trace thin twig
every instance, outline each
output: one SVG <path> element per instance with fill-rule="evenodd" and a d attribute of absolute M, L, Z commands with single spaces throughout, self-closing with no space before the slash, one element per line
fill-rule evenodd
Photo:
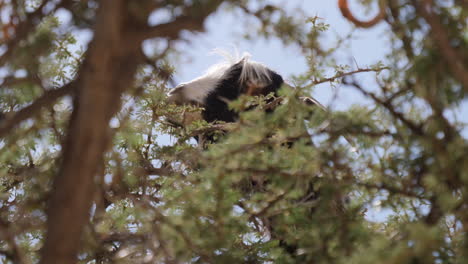
<path fill-rule="evenodd" d="M 387 67 L 381 67 L 377 68 L 369 68 L 359 69 L 349 72 L 340 72 L 335 75 L 331 77 L 322 79 L 314 80 L 311 85 L 315 85 L 323 83 L 335 81 L 336 79 L 348 76 L 353 75 L 357 73 L 370 72 L 379 72 L 386 69 L 390 69 Z"/>

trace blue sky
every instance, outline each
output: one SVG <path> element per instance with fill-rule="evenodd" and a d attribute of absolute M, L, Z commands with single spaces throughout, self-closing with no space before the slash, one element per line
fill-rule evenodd
<path fill-rule="evenodd" d="M 283 46 L 279 40 L 265 40 L 261 38 L 254 41 L 243 39 L 240 35 L 245 30 L 243 21 L 244 17 L 223 11 L 221 11 L 208 18 L 206 25 L 207 32 L 188 35 L 191 43 L 183 44 L 183 55 L 176 65 L 175 81 L 179 83 L 191 80 L 201 75 L 208 67 L 221 60 L 220 56 L 209 54 L 215 49 L 223 49 L 232 50 L 233 46 L 241 52 L 247 52 L 251 54 L 253 59 L 263 63 L 278 72 L 286 79 L 291 75 L 303 73 L 306 69 L 306 63 L 298 48 L 293 46 Z M 362 68 L 380 61 L 385 62 L 385 56 L 390 50 L 389 37 L 387 33 L 390 29 L 385 23 L 381 23 L 370 29 L 356 29 L 352 39 L 349 43 L 349 47 L 342 50 L 338 63 L 348 65 L 355 69 L 355 62 Z M 341 14 L 336 0 L 298 0 L 294 1 L 282 0 L 270 0 L 269 2 L 277 4 L 290 10 L 299 7 L 310 17 L 317 16 L 331 26 L 323 39 L 322 45 L 332 47 L 336 40 L 336 36 L 346 36 L 353 28 L 350 22 L 345 19 Z M 312 96 L 331 109 L 344 110 L 353 104 L 373 104 L 372 102 L 351 88 L 343 86 L 333 87 L 329 84 L 323 84 L 314 88 Z M 454 115 L 459 122 L 464 122 L 465 128 L 461 130 L 464 137 L 468 139 L 468 100 L 464 100 L 459 106 L 445 113 L 449 120 L 454 120 Z M 359 18 L 366 18 L 371 17 L 378 11 L 376 6 L 369 11 L 355 1 L 349 1 L 350 7 L 354 14 Z M 367 90 L 377 90 L 374 80 L 375 73 L 360 73 L 357 77 Z"/>
<path fill-rule="evenodd" d="M 254 41 L 248 41 L 239 36 L 245 29 L 245 18 L 237 12 L 235 16 L 226 10 L 222 10 L 209 17 L 205 25 L 207 30 L 203 33 L 184 35 L 191 41 L 180 45 L 182 54 L 179 60 L 169 62 L 176 66 L 175 82 L 179 83 L 191 80 L 201 75 L 208 67 L 221 60 L 219 56 L 209 54 L 215 49 L 223 49 L 230 50 L 234 47 L 241 52 L 247 52 L 251 54 L 253 59 L 263 63 L 276 71 L 286 78 L 292 75 L 303 73 L 306 69 L 305 60 L 297 47 L 282 45 L 280 41 L 272 39 L 267 41 L 261 38 Z M 355 68 L 355 62 L 362 68 L 380 61 L 385 62 L 385 55 L 389 50 L 389 44 L 387 32 L 389 29 L 385 23 L 381 23 L 370 29 L 357 29 L 352 40 L 348 43 L 350 47 L 342 50 L 339 63 L 349 65 Z M 322 43 L 325 47 L 333 45 L 337 35 L 344 36 L 348 34 L 352 28 L 351 23 L 342 17 L 337 4 L 338 0 L 268 0 L 266 1 L 291 10 L 298 7 L 309 16 L 318 16 L 331 26 Z M 325 105 L 337 110 L 343 110 L 353 104 L 372 104 L 354 90 L 341 86 L 333 88 L 328 84 L 316 86 L 312 95 Z M 362 18 L 370 17 L 378 11 L 376 6 L 369 12 L 355 1 L 349 0 L 350 7 L 357 17 Z M 454 112 L 458 119 L 468 125 L 468 103 L 466 99 Z M 89 31 L 75 31 L 78 41 L 75 49 L 86 46 L 92 36 Z M 377 88 L 373 81 L 373 73 L 364 73 L 357 76 L 367 89 L 373 90 Z M 64 25 L 68 24 L 71 17 L 68 11 L 62 9 L 56 13 Z M 164 13 L 155 13 L 153 17 L 156 22 L 165 19 Z M 464 135 L 468 139 L 468 129 L 463 129 Z M 333 98 L 334 93 L 338 94 L 337 98 Z M 304 21 L 308 18 L 303 16 Z M 255 4 L 259 2 L 251 1 Z"/>
<path fill-rule="evenodd" d="M 184 82 L 195 78 L 202 74 L 207 68 L 222 59 L 218 56 L 209 53 L 216 48 L 231 50 L 235 47 L 241 52 L 247 52 L 251 54 L 253 59 L 263 63 L 287 78 L 292 75 L 303 73 L 306 69 L 306 62 L 299 49 L 293 46 L 285 46 L 278 40 L 269 40 L 259 39 L 254 41 L 241 38 L 240 33 L 245 30 L 242 18 L 227 12 L 222 11 L 210 17 L 206 24 L 207 32 L 190 35 L 191 43 L 183 45 L 185 54 L 179 63 L 175 76 L 176 82 Z M 357 30 L 349 48 L 342 51 L 343 57 L 340 63 L 347 64 L 354 59 L 361 68 L 383 60 L 388 47 L 385 35 L 386 25 L 380 24 L 369 30 Z M 351 31 L 352 27 L 342 16 L 335 0 L 329 1 L 277 1 L 271 1 L 292 10 L 295 7 L 300 7 L 309 17 L 316 16 L 322 18 L 325 23 L 330 24 L 330 28 L 322 43 L 331 47 L 336 39 L 336 35 L 345 36 Z M 362 97 L 349 89 L 341 89 L 337 92 L 339 96 L 332 106 L 336 109 L 343 109 L 354 103 L 362 102 Z M 315 88 L 313 96 L 328 106 L 333 94 L 332 88 L 326 84 Z M 359 6 L 351 5 L 354 10 L 364 12 Z M 361 78 L 370 78 L 371 74 L 361 74 Z"/>
<path fill-rule="evenodd" d="M 193 34 L 187 32 L 184 36 L 191 42 L 177 43 L 182 54 L 179 59 L 171 62 L 176 68 L 175 79 L 176 83 L 189 81 L 201 75 L 207 68 L 223 59 L 219 55 L 211 54 L 214 49 L 232 50 L 237 49 L 240 53 L 247 52 L 252 55 L 252 59 L 261 62 L 278 72 L 286 79 L 292 75 L 303 73 L 307 69 L 306 62 L 298 47 L 292 46 L 284 46 L 279 40 L 259 38 L 255 40 L 246 40 L 240 36 L 246 30 L 244 22 L 246 18 L 241 16 L 239 12 L 233 13 L 223 9 L 207 19 L 206 25 L 206 32 Z M 368 65 L 372 65 L 379 61 L 383 61 L 389 47 L 385 31 L 387 27 L 382 23 L 370 29 L 357 29 L 348 48 L 341 51 L 342 55 L 338 63 L 350 65 L 355 68 L 354 61 L 362 68 Z M 337 0 L 322 1 L 318 0 L 298 0 L 294 1 L 282 0 L 270 0 L 270 2 L 286 8 L 294 14 L 294 8 L 299 8 L 307 14 L 303 18 L 305 24 L 307 17 L 319 16 L 326 23 L 331 25 L 323 40 L 322 44 L 326 47 L 334 45 L 337 36 L 346 36 L 352 29 L 351 24 L 343 18 L 337 5 Z M 322 103 L 334 109 L 343 110 L 355 103 L 360 103 L 364 101 L 361 95 L 350 89 L 344 89 L 340 85 L 337 90 L 328 84 L 315 87 L 313 95 Z M 78 46 L 86 46 L 91 37 L 90 32 L 86 31 L 77 32 Z M 363 17 L 364 9 L 350 0 L 351 7 L 359 17 Z M 70 13 L 63 11 L 59 11 L 58 16 L 65 25 L 70 18 Z M 151 17 L 155 20 L 149 23 L 163 22 L 166 17 L 164 13 L 156 13 Z M 374 74 L 370 73 L 359 75 L 360 80 L 368 80 L 371 85 Z M 335 92 L 339 96 L 331 100 Z"/>

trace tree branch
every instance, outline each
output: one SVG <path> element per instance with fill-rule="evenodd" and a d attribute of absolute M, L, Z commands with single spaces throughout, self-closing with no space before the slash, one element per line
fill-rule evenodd
<path fill-rule="evenodd" d="M 403 113 L 396 111 L 394 107 L 391 103 L 390 101 L 384 101 L 377 97 L 374 93 L 366 91 L 365 89 L 361 87 L 361 85 L 356 82 L 343 81 L 343 85 L 344 84 L 350 85 L 354 87 L 364 95 L 372 99 L 373 101 L 386 108 L 392 115 L 393 116 L 399 120 L 414 133 L 419 136 L 424 136 L 425 134 L 424 132 L 421 124 L 417 124 L 410 120 L 406 118 L 403 114 Z"/>
<path fill-rule="evenodd" d="M 6 222 L 1 219 L 0 220 L 0 233 L 2 237 L 3 241 L 5 241 L 11 249 L 10 252 L 6 251 L 0 252 L 0 254 L 4 255 L 10 259 L 16 264 L 22 264 L 26 263 L 24 259 L 24 257 L 20 249 L 15 240 L 15 236 L 11 231 L 9 223 Z"/>
<path fill-rule="evenodd" d="M 204 31 L 204 18 L 197 18 L 190 16 L 179 16 L 174 21 L 157 25 L 150 28 L 142 35 L 144 39 L 158 37 L 162 37 L 172 39 L 176 39 L 179 35 L 182 30 L 197 31 Z"/>
<path fill-rule="evenodd" d="M 218 8 L 224 1 L 218 0 L 211 0 L 204 4 L 202 8 L 188 8 L 184 11 L 184 15 L 177 17 L 171 22 L 159 24 L 142 30 L 136 33 L 139 40 L 145 40 L 143 39 L 162 37 L 162 38 L 177 39 L 179 35 L 182 30 L 195 31 L 204 31 L 204 22 L 208 16 L 217 10 Z"/>
<path fill-rule="evenodd" d="M 335 81 L 336 79 L 341 78 L 348 76 L 353 75 L 357 73 L 370 72 L 379 72 L 390 68 L 386 67 L 380 67 L 376 68 L 372 68 L 358 69 L 354 71 L 348 72 L 339 72 L 335 75 L 331 77 L 322 79 L 315 80 L 311 83 L 314 85 L 317 85 L 323 83 Z"/>
<path fill-rule="evenodd" d="M 453 75 L 455 79 L 459 81 L 463 87 L 463 89 L 468 93 L 468 70 L 465 66 L 464 60 L 462 56 L 452 47 L 450 43 L 450 39 L 445 28 L 440 22 L 440 17 L 432 11 L 433 6 L 431 0 L 424 0 L 422 5 L 417 1 L 413 1 L 416 9 L 421 15 L 429 25 L 431 28 L 430 32 L 433 39 L 439 47 L 439 50 L 443 56 L 442 57 L 446 64 L 449 68 Z"/>
<path fill-rule="evenodd" d="M 72 82 L 62 87 L 57 89 L 49 90 L 36 100 L 30 105 L 21 109 L 13 114 L 7 114 L 5 119 L 0 121 L 0 137 L 4 137 L 8 133 L 21 122 L 38 114 L 40 109 L 46 106 L 53 104 L 59 98 L 71 93 L 75 88 L 75 82 Z"/>
<path fill-rule="evenodd" d="M 7 38 L 6 41 L 7 50 L 4 54 L 0 56 L 0 66 L 3 66 L 12 55 L 14 49 L 18 46 L 19 42 L 28 36 L 28 35 L 33 29 L 35 25 L 38 21 L 42 21 L 42 18 L 53 12 L 58 8 L 62 6 L 63 4 L 59 2 L 57 5 L 46 14 L 43 13 L 43 9 L 49 1 L 43 0 L 36 10 L 31 13 L 27 14 L 26 18 L 21 22 L 17 25 L 14 26 L 15 32 L 15 38 Z"/>
<path fill-rule="evenodd" d="M 121 95 L 127 89 L 132 87 L 137 66 L 143 59 L 139 56 L 141 43 L 129 37 L 123 29 L 129 15 L 125 0 L 106 0 L 100 2 L 94 32 L 94 38 L 90 44 L 84 60 L 78 72 L 76 97 L 62 156 L 62 163 L 54 181 L 47 212 L 48 216 L 47 231 L 41 262 L 43 264 L 67 264 L 76 263 L 83 229 L 89 219 L 89 213 L 96 187 L 95 176 L 102 177 L 100 170 L 103 165 L 103 155 L 109 145 L 112 133 L 109 127 L 109 119 L 120 109 Z"/>
<path fill-rule="evenodd" d="M 382 0 L 379 1 L 379 13 L 373 18 L 367 21 L 363 21 L 356 18 L 352 13 L 349 8 L 347 0 L 339 0 L 338 4 L 341 12 L 343 16 L 354 24 L 355 26 L 365 28 L 369 28 L 375 25 L 385 18 L 385 7 Z"/>

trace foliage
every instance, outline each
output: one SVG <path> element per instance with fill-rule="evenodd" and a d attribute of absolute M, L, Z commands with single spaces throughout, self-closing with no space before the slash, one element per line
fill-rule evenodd
<path fill-rule="evenodd" d="M 340 51 L 352 38 L 352 34 L 336 39 L 336 46 L 323 47 L 321 38 L 330 27 L 319 17 L 302 17 L 264 1 L 115 1 L 129 4 L 128 12 L 137 17 L 133 22 L 139 24 L 154 10 L 168 13 L 177 32 L 159 27 L 154 42 L 155 53 L 138 61 L 131 85 L 122 91 L 115 111 L 110 114 L 105 126 L 109 141 L 95 170 L 92 193 L 72 193 L 77 196 L 88 196 L 91 202 L 85 224 L 80 230 L 78 263 L 466 263 L 468 259 L 468 148 L 465 124 L 459 121 L 458 107 L 466 103 L 467 85 L 457 72 L 461 68 L 468 77 L 467 5 L 465 1 L 427 1 L 426 5 L 411 0 L 383 1 L 391 49 L 384 63 L 362 68 L 338 64 Z M 4 29 L 2 39 L 0 105 L 0 257 L 1 263 L 37 263 L 51 252 L 43 249 L 52 228 L 45 223 L 55 213 L 74 212 L 78 208 L 58 208 L 49 202 L 60 187 L 52 184 L 63 176 L 68 144 L 74 140 L 74 122 L 86 88 L 79 85 L 89 72 L 86 63 L 92 60 L 90 48 L 76 49 L 76 35 L 83 30 L 93 30 L 103 4 L 95 1 L 12 1 L 0 5 L 12 20 L 2 19 Z M 281 89 L 281 98 L 241 97 L 230 106 L 242 112 L 238 122 L 233 124 L 194 122 L 182 128 L 169 121 L 200 110 L 195 107 L 168 105 L 165 100 L 177 62 L 177 57 L 185 53 L 174 45 L 181 29 L 202 30 L 204 17 L 215 12 L 242 12 L 245 19 L 256 20 L 260 33 L 245 32 L 246 37 L 280 38 L 285 44 L 300 46 L 310 69 L 293 77 L 295 89 Z M 371 104 L 353 106 L 345 111 L 326 111 L 303 103 L 302 96 L 308 96 L 316 85 L 346 86 L 363 95 Z M 217 133 L 217 143 L 199 144 L 192 138 L 203 133 Z M 71 224 L 51 227 L 62 232 L 63 242 L 77 238 L 67 232 Z M 62 9 L 70 11 L 71 22 L 61 25 L 56 11 Z M 360 81 L 356 76 L 369 71 L 378 80 L 374 83 Z M 388 216 L 375 219 L 369 216 L 379 211 Z M 74 181 L 75 187 L 83 183 L 78 176 Z M 84 156 L 70 156 L 79 163 Z M 219 10 L 213 6 L 225 2 Z M 109 79 L 126 78 L 115 75 Z"/>

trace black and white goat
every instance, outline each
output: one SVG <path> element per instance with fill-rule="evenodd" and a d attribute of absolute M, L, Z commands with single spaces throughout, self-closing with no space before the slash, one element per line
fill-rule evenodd
<path fill-rule="evenodd" d="M 283 86 L 293 88 L 283 81 L 282 76 L 261 63 L 250 60 L 250 55 L 246 54 L 241 58 L 237 59 L 225 53 L 224 54 L 228 61 L 211 66 L 205 74 L 191 81 L 179 85 L 170 91 L 168 95 L 168 102 L 180 105 L 191 105 L 200 106 L 204 110 L 200 113 L 191 113 L 183 117 L 183 125 L 190 123 L 197 119 L 203 119 L 208 122 L 220 121 L 229 122 L 235 122 L 239 114 L 228 108 L 229 102 L 236 100 L 242 95 L 267 95 L 271 93 L 277 95 L 278 90 Z M 327 112 L 325 107 L 312 97 L 299 97 L 303 102 L 308 105 L 317 107 Z M 356 152 L 353 141 L 345 135 L 343 135 L 346 140 L 352 146 L 351 151 Z"/>
<path fill-rule="evenodd" d="M 243 94 L 248 95 L 267 95 L 271 93 L 276 94 L 279 89 L 284 83 L 282 76 L 260 63 L 250 60 L 249 56 L 244 56 L 239 60 L 235 60 L 231 58 L 230 61 L 218 64 L 213 66 L 203 75 L 189 82 L 180 84 L 168 93 L 168 102 L 178 104 L 191 104 L 203 107 L 201 117 L 208 122 L 218 121 L 231 122 L 235 122 L 237 118 L 237 113 L 228 107 L 228 103 L 235 100 Z"/>

